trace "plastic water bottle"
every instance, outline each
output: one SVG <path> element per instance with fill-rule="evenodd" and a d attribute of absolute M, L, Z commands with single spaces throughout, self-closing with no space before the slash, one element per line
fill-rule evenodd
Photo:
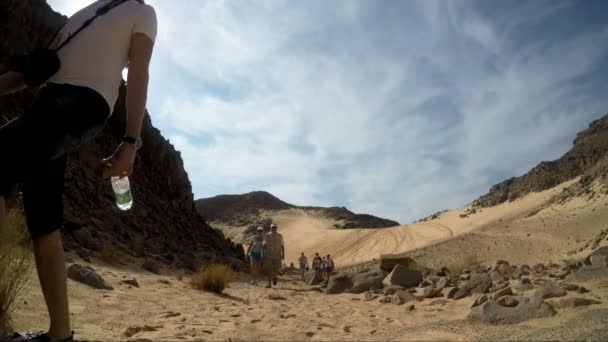
<path fill-rule="evenodd" d="M 116 203 L 119 209 L 125 211 L 131 209 L 133 205 L 133 199 L 132 194 L 130 188 L 129 178 L 125 176 L 126 177 L 111 177 L 111 182 L 113 190 L 115 194 L 116 199 Z"/>

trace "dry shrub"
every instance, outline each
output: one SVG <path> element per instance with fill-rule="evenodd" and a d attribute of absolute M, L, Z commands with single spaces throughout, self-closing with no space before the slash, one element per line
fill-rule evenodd
<path fill-rule="evenodd" d="M 191 280 L 191 285 L 198 290 L 203 290 L 216 293 L 221 293 L 232 279 L 233 271 L 229 266 L 220 264 L 209 264 L 211 265 L 202 266 L 197 273 L 193 274 Z"/>
<path fill-rule="evenodd" d="M 14 309 L 15 300 L 27 282 L 33 265 L 32 260 L 32 255 L 28 238 L 25 228 L 25 224 L 22 215 L 18 212 L 13 210 L 8 213 L 7 227 L 0 234 L 0 335 L 10 331 L 11 315 Z"/>

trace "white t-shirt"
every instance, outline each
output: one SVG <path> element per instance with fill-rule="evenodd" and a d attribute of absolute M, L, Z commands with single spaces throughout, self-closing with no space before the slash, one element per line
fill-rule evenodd
<path fill-rule="evenodd" d="M 47 82 L 88 87 L 99 92 L 104 98 L 112 110 L 117 98 L 123 70 L 127 65 L 131 40 L 131 36 L 135 33 L 143 33 L 154 41 L 157 33 L 157 23 L 156 14 L 153 7 L 134 0 L 130 0 L 111 9 L 103 15 L 97 18 L 77 35 L 65 46 L 58 52 L 61 62 L 61 69 Z M 68 20 L 56 39 L 59 44 L 80 28 L 85 21 L 93 17 L 99 8 L 109 3 L 111 0 L 98 0 L 73 15 Z"/>

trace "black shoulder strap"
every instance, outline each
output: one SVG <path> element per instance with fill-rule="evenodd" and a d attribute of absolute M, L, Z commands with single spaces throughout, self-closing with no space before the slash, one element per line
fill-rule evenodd
<path fill-rule="evenodd" d="M 91 18 L 84 22 L 80 28 L 75 32 L 69 36 L 66 40 L 59 45 L 55 50 L 57 52 L 65 46 L 77 35 L 83 30 L 91 24 L 94 20 L 110 11 L 112 9 L 130 0 L 112 0 L 107 4 L 97 9 L 96 14 Z M 50 42 L 53 42 L 61 31 L 61 29 Z"/>

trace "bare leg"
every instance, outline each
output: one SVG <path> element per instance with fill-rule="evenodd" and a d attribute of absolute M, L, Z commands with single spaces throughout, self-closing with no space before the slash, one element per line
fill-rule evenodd
<path fill-rule="evenodd" d="M 49 335 L 54 339 L 62 339 L 71 336 L 71 329 L 69 313 L 67 290 L 67 274 L 65 264 L 64 254 L 60 232 L 57 230 L 54 232 L 39 238 L 34 241 L 34 249 L 38 274 L 41 286 L 49 313 L 50 321 Z"/>

